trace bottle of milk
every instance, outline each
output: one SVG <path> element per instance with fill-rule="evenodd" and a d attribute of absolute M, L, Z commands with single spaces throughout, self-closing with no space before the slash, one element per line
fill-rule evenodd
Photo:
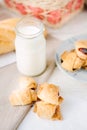
<path fill-rule="evenodd" d="M 16 29 L 16 37 L 15 41 L 16 55 L 17 67 L 19 71 L 23 74 L 27 76 L 35 76 L 40 74 L 45 70 L 46 66 L 46 41 L 43 34 L 43 28 L 44 30 L 43 24 L 37 19 L 32 17 L 26 16 L 17 24 Z"/>

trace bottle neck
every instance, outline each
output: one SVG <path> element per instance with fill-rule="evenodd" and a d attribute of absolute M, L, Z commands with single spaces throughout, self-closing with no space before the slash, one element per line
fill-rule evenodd
<path fill-rule="evenodd" d="M 32 17 L 27 17 L 25 16 L 24 18 L 20 20 L 16 27 L 16 34 L 24 38 L 33 38 L 38 36 L 43 33 L 44 28 L 42 23 L 37 19 Z"/>

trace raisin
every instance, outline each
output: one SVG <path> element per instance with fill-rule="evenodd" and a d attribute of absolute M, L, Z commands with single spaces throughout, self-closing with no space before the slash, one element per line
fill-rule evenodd
<path fill-rule="evenodd" d="M 33 90 L 35 90 L 35 88 L 30 88 Z"/>
<path fill-rule="evenodd" d="M 61 58 L 61 63 L 63 63 L 63 60 Z"/>
<path fill-rule="evenodd" d="M 77 69 L 73 68 L 73 72 L 74 71 Z"/>

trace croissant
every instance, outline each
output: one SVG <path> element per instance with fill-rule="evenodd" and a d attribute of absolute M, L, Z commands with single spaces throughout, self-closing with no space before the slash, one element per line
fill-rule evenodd
<path fill-rule="evenodd" d="M 14 30 L 16 25 L 19 20 L 19 18 L 12 18 L 8 19 L 0 21 L 0 54 L 2 54 L 10 52 L 15 50 L 14 40 L 15 40 L 16 35 Z"/>
<path fill-rule="evenodd" d="M 37 113 L 38 116 L 43 118 L 55 120 L 61 120 L 62 118 L 62 116 L 60 110 L 60 105 L 63 100 L 63 99 L 59 94 L 59 87 L 55 86 L 57 85 L 46 83 L 41 84 L 38 88 L 37 93 L 37 99 L 38 97 L 39 101 L 37 101 L 34 107 L 34 112 Z"/>
<path fill-rule="evenodd" d="M 59 88 L 56 86 L 52 84 L 44 83 L 43 84 L 39 86 L 37 93 L 37 97 L 45 102 L 50 103 L 55 105 L 59 105 L 62 101 L 64 99 L 60 96 L 59 95 Z"/>
<path fill-rule="evenodd" d="M 35 90 L 37 86 L 35 81 L 33 81 L 35 80 L 29 77 L 21 77 L 19 81 L 21 82 L 19 82 L 20 88 L 12 92 L 9 99 L 11 104 L 14 105 L 27 105 L 31 103 L 32 103 L 32 102 L 37 100 L 37 95 Z"/>
<path fill-rule="evenodd" d="M 67 51 L 62 54 L 61 57 L 61 65 L 65 70 L 70 71 L 71 71 L 71 72 L 75 70 L 79 70 L 83 65 L 85 61 L 78 57 L 76 51 L 74 50 L 69 51 L 71 52 L 67 52 Z"/>
<path fill-rule="evenodd" d="M 22 88 L 28 87 L 28 88 L 32 89 L 36 89 L 37 88 L 37 84 L 35 80 L 34 79 L 30 77 L 22 76 L 21 78 L 20 76 L 19 83 L 19 87 Z"/>
<path fill-rule="evenodd" d="M 31 103 L 32 103 L 32 102 L 37 100 L 37 96 L 35 91 L 28 88 L 19 90 L 13 92 L 10 97 L 10 101 L 12 105 L 27 105 Z"/>
<path fill-rule="evenodd" d="M 44 102 L 45 101 L 40 101 L 36 103 L 34 107 L 34 112 L 36 112 L 39 117 L 48 119 L 57 120 L 61 120 L 62 118 L 62 116 L 60 110 L 60 106 L 58 106 Z"/>

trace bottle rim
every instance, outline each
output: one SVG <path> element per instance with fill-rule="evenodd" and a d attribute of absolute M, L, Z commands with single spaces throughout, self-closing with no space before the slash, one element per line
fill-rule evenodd
<path fill-rule="evenodd" d="M 44 26 L 43 23 L 38 19 L 34 17 L 28 15 L 24 16 L 19 21 L 16 26 L 16 24 L 15 31 L 17 35 L 18 35 L 24 38 L 33 38 L 36 37 L 39 35 L 44 31 Z M 39 27 L 36 27 L 40 29 L 38 30 L 39 31 L 32 34 L 25 34 L 25 33 L 21 32 L 21 28 L 23 27 L 20 25 L 25 24 L 26 22 L 31 22 L 31 24 L 38 23 Z M 27 26 L 30 26 L 30 25 L 27 25 Z M 32 25 L 35 26 L 35 25 Z M 27 20 L 27 21 L 26 21 Z M 27 23 L 28 24 L 28 23 Z"/>

